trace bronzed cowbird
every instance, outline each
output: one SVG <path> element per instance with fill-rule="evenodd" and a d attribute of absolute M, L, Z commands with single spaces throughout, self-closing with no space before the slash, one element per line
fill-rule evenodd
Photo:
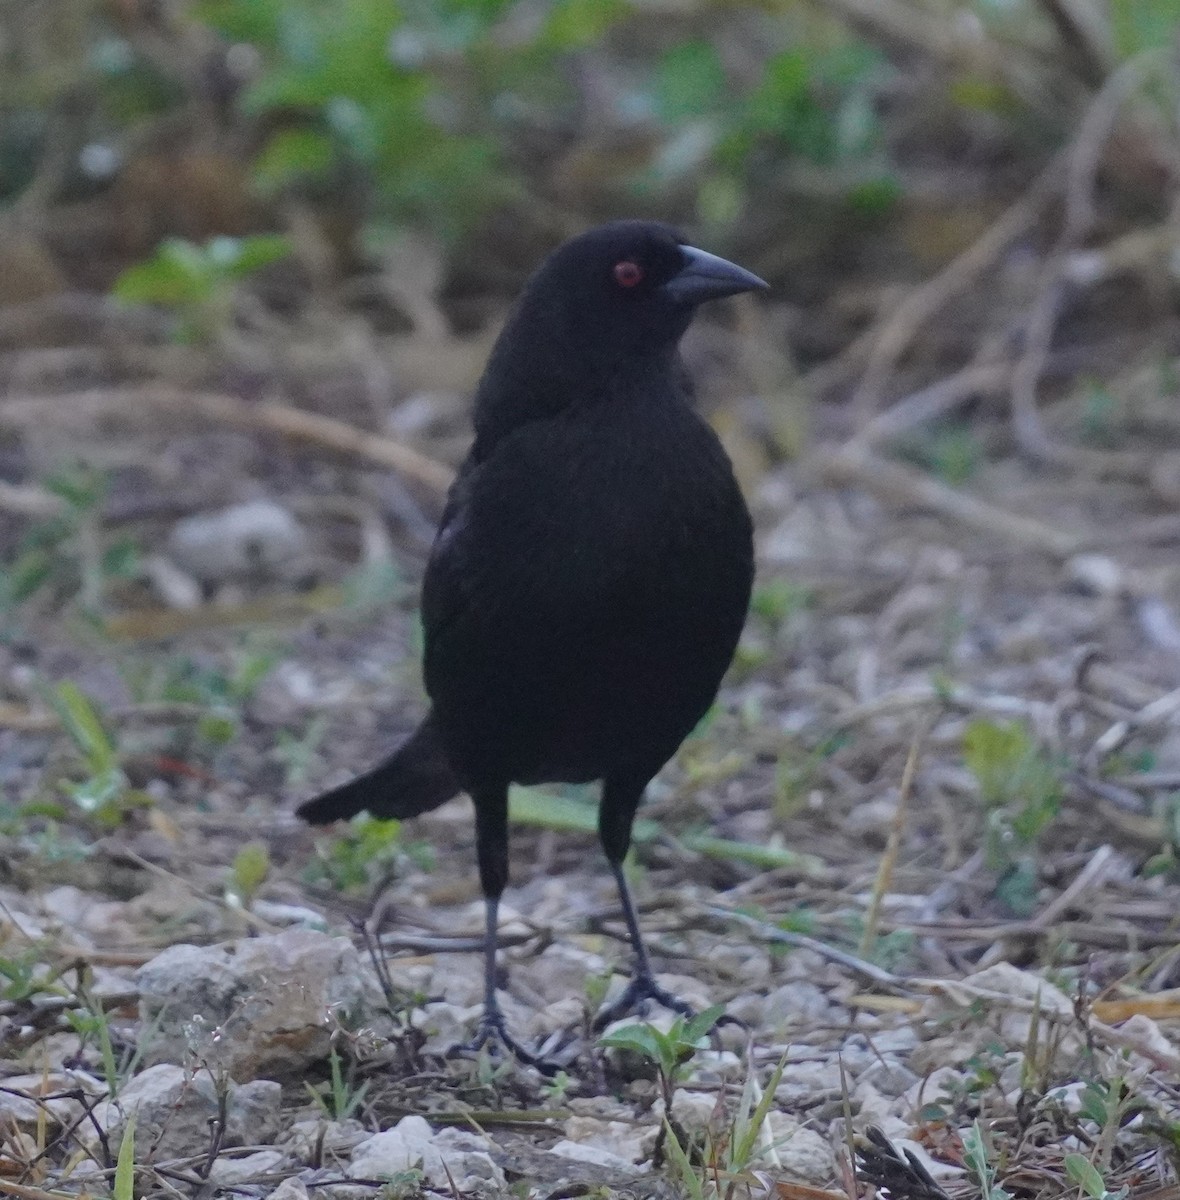
<path fill-rule="evenodd" d="M 753 573 L 751 520 L 721 442 L 691 407 L 691 385 L 677 345 L 703 301 L 766 287 L 756 275 L 693 246 L 660 222 L 620 221 L 597 227 L 559 246 L 529 280 L 490 356 L 475 399 L 474 443 L 450 493 L 424 578 L 425 681 L 432 708 L 416 731 L 376 769 L 301 806 L 299 815 L 316 825 L 368 811 L 379 818 L 405 818 L 429 811 L 463 790 L 474 800 L 479 873 L 487 909 L 485 1006 L 475 1045 L 498 1040 L 524 1061 L 545 1066 L 509 1036 L 496 998 L 496 910 L 508 876 L 508 791 L 510 784 L 601 781 L 600 840 L 617 883 L 635 960 L 635 972 L 623 996 L 599 1015 L 599 1026 L 650 998 L 682 1012 L 688 1006 L 656 985 L 623 869 L 635 813 L 647 785 L 709 708 L 734 652 L 747 610 Z"/>

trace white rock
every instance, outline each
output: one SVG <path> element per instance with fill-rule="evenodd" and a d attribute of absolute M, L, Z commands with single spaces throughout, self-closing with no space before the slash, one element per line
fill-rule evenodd
<path fill-rule="evenodd" d="M 383 995 L 370 969 L 349 940 L 301 928 L 209 947 L 173 945 L 139 969 L 140 1021 L 154 1031 L 147 1050 L 148 1062 L 179 1062 L 194 1053 L 203 1061 L 227 1070 L 235 1078 L 293 1076 L 327 1055 L 336 1018 L 354 1029 L 371 1023 L 383 1028 L 387 1019 Z"/>
<path fill-rule="evenodd" d="M 784 984 L 770 991 L 764 998 L 763 1012 L 760 1024 L 770 1030 L 777 1032 L 796 1026 L 810 1027 L 825 1020 L 832 1007 L 827 994 L 815 984 L 803 981 Z"/>
<path fill-rule="evenodd" d="M 1066 564 L 1065 571 L 1069 580 L 1091 594 L 1101 596 L 1117 596 L 1125 589 L 1125 577 L 1123 569 L 1117 561 L 1105 555 L 1090 553 L 1075 555 Z"/>
<path fill-rule="evenodd" d="M 193 611 L 199 608 L 204 600 L 199 581 L 178 566 L 169 558 L 161 554 L 152 554 L 144 559 L 142 566 L 143 573 L 156 595 L 167 607 L 181 611 Z"/>
<path fill-rule="evenodd" d="M 213 583 L 233 578 L 261 573 L 274 573 L 307 551 L 308 537 L 302 526 L 287 509 L 270 500 L 261 499 L 231 506 L 218 512 L 198 514 L 178 521 L 168 538 L 168 552 L 179 567 L 198 579 Z"/>
<path fill-rule="evenodd" d="M 394 1127 L 368 1138 L 357 1146 L 346 1173 L 353 1179 L 376 1179 L 391 1178 L 411 1169 L 421 1168 L 426 1184 L 450 1190 L 452 1185 L 459 1191 L 504 1189 L 504 1174 L 488 1153 L 489 1143 L 487 1139 L 465 1131 L 446 1129 L 435 1135 L 426 1120 L 415 1114 L 404 1118 Z"/>
<path fill-rule="evenodd" d="M 953 1180 L 963 1177 L 966 1173 L 965 1169 L 933 1158 L 926 1149 L 920 1143 L 904 1138 L 892 1138 L 893 1145 L 901 1152 L 912 1154 L 925 1168 L 933 1178 L 941 1180 Z"/>
<path fill-rule="evenodd" d="M 634 1122 L 605 1120 L 576 1115 L 567 1118 L 564 1128 L 565 1138 L 552 1148 L 552 1152 L 584 1161 L 593 1161 L 605 1166 L 618 1166 L 620 1162 L 629 1170 L 649 1156 L 655 1139 L 653 1127 L 637 1128 Z M 559 1146 L 566 1146 L 566 1150 L 559 1150 Z"/>
<path fill-rule="evenodd" d="M 77 1100 L 67 1098 L 45 1099 L 66 1090 L 79 1089 L 90 1096 L 100 1096 L 106 1092 L 106 1085 L 85 1072 L 73 1070 L 56 1070 L 45 1074 L 40 1073 L 7 1077 L 3 1079 L 4 1092 L 0 1092 L 0 1127 L 11 1124 L 33 1133 L 44 1114 L 52 1121 L 62 1125 L 69 1124 L 84 1110 Z"/>
<path fill-rule="evenodd" d="M 282 1152 L 274 1150 L 264 1150 L 240 1158 L 226 1157 L 217 1158 L 210 1169 L 209 1178 L 211 1182 L 227 1187 L 243 1184 L 282 1169 L 287 1163 L 286 1157 Z"/>
<path fill-rule="evenodd" d="M 787 1114 L 771 1110 L 766 1119 L 768 1136 L 783 1173 L 794 1179 L 817 1186 L 829 1184 L 837 1175 L 835 1157 L 827 1140 L 814 1131 L 805 1127 Z"/>
<path fill-rule="evenodd" d="M 410 1025 L 428 1034 L 421 1050 L 428 1054 L 444 1054 L 457 1045 L 471 1038 L 483 1009 L 482 1002 L 468 1007 L 439 1001 L 413 1011 L 410 1020 Z"/>
<path fill-rule="evenodd" d="M 672 1117 L 687 1133 L 697 1135 L 704 1133 L 719 1120 L 725 1122 L 724 1107 L 718 1113 L 718 1096 L 712 1093 L 692 1092 L 679 1088 L 672 1096 Z"/>
<path fill-rule="evenodd" d="M 325 1162 L 350 1157 L 354 1148 L 372 1135 L 357 1120 L 333 1121 L 320 1117 L 292 1122 L 276 1140 L 288 1149 L 292 1156 L 305 1165 L 310 1165 L 318 1156 Z"/>
<path fill-rule="evenodd" d="M 850 810 L 844 822 L 844 836 L 863 840 L 877 849 L 884 844 L 895 824 L 899 801 L 899 795 L 891 791 L 890 793 L 861 802 Z"/>
<path fill-rule="evenodd" d="M 209 1148 L 210 1120 L 219 1115 L 219 1100 L 214 1082 L 205 1069 L 193 1074 L 174 1064 L 162 1064 L 146 1069 L 123 1088 L 116 1099 L 96 1105 L 94 1115 L 98 1125 L 106 1130 L 113 1150 L 118 1145 L 129 1117 L 135 1116 L 137 1146 L 155 1145 L 157 1158 L 184 1157 Z M 226 1146 L 265 1143 L 273 1138 L 279 1126 L 282 1088 L 277 1082 L 258 1080 L 242 1084 L 229 1084 L 226 1129 L 222 1140 Z M 92 1126 L 88 1121 L 78 1129 L 78 1136 L 91 1145 L 98 1141 Z"/>
<path fill-rule="evenodd" d="M 580 1027 L 584 1016 L 584 1003 L 574 995 L 566 998 L 552 1002 L 534 1014 L 528 1026 L 530 1036 L 541 1041 L 555 1032 Z"/>
<path fill-rule="evenodd" d="M 843 1079 L 839 1063 L 835 1061 L 788 1063 L 776 1092 L 776 1101 L 785 1108 L 792 1108 L 805 1102 L 816 1104 L 823 1100 L 839 1097 L 842 1093 Z"/>
<path fill-rule="evenodd" d="M 309 1194 L 306 1183 L 297 1176 L 292 1176 L 282 1181 L 270 1194 L 267 1200 L 308 1200 Z"/>
<path fill-rule="evenodd" d="M 881 1093 L 887 1096 L 900 1096 L 919 1082 L 919 1078 L 915 1073 L 891 1056 L 883 1056 L 880 1060 L 870 1065 L 862 1072 L 857 1081 L 858 1086 L 865 1083 L 870 1083 Z"/>
<path fill-rule="evenodd" d="M 590 1163 L 603 1167 L 621 1171 L 632 1171 L 636 1168 L 634 1162 L 596 1144 L 579 1142 L 563 1139 L 550 1148 L 549 1153 L 571 1160 Z"/>
<path fill-rule="evenodd" d="M 856 1086 L 854 1096 L 857 1106 L 853 1124 L 855 1129 L 863 1129 L 870 1125 L 881 1125 L 887 1118 L 895 1113 L 898 1107 L 896 1099 L 884 1096 L 871 1082 L 866 1081 Z"/>
<path fill-rule="evenodd" d="M 1157 1023 L 1143 1014 L 1134 1014 L 1119 1026 L 1120 1034 L 1127 1039 L 1123 1044 L 1134 1053 L 1152 1065 L 1166 1063 L 1174 1066 L 1177 1062 L 1180 1052 L 1175 1043 L 1168 1038 Z"/>

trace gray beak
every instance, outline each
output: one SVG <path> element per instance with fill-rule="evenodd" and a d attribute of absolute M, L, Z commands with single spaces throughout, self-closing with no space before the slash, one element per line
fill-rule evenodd
<path fill-rule="evenodd" d="M 766 289 L 767 283 L 751 272 L 729 261 L 691 246 L 680 246 L 685 262 L 681 270 L 661 288 L 665 293 L 679 303 L 695 305 L 707 301 L 748 291 Z"/>

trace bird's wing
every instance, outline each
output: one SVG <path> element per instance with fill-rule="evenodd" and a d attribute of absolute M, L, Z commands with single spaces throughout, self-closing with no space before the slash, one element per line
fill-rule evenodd
<path fill-rule="evenodd" d="M 485 460 L 467 463 L 453 487 L 427 567 L 422 598 L 428 682 L 434 666 L 446 659 L 458 666 L 471 655 L 493 654 L 520 635 L 544 640 L 572 636 L 612 610 L 621 581 L 618 533 L 622 500 L 603 488 L 602 465 L 593 459 L 599 447 L 557 421 L 524 426 L 505 438 Z"/>

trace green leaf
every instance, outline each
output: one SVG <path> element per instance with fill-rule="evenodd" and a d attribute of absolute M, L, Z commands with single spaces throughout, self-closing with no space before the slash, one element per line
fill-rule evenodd
<path fill-rule="evenodd" d="M 1100 1173 L 1084 1155 L 1074 1152 L 1065 1155 L 1064 1164 L 1067 1175 L 1075 1183 L 1089 1196 L 1097 1200 L 1101 1200 L 1107 1193 L 1107 1189 Z"/>
<path fill-rule="evenodd" d="M 1172 49 L 1180 23 L 1180 0 L 1110 0 L 1109 11 L 1111 28 L 1118 56 L 1125 60 L 1152 49 Z"/>
<path fill-rule="evenodd" d="M 661 1035 L 652 1025 L 637 1023 L 605 1034 L 599 1038 L 599 1044 L 604 1047 L 615 1048 L 637 1054 L 655 1064 L 659 1064 L 664 1060 L 666 1047 L 661 1045 Z"/>
<path fill-rule="evenodd" d="M 112 1200 L 134 1200 L 135 1150 L 135 1117 L 133 1113 L 128 1116 L 123 1132 L 117 1159 L 112 1188 Z"/>
<path fill-rule="evenodd" d="M 289 129 L 280 131 L 269 140 L 254 164 L 254 179 L 260 190 L 270 196 L 295 181 L 324 178 L 335 162 L 335 152 L 330 138 L 320 132 L 312 130 Z"/>
<path fill-rule="evenodd" d="M 106 775 L 118 770 L 118 757 L 116 747 L 106 732 L 95 708 L 86 695 L 71 681 L 66 680 L 49 692 L 48 698 L 68 733 L 86 759 L 88 767 L 94 775 Z"/>
<path fill-rule="evenodd" d="M 687 849 L 710 857 L 751 864 L 768 870 L 781 868 L 799 870 L 809 874 L 820 874 L 824 864 L 815 856 L 785 848 L 723 839 L 701 834 L 689 834 L 680 839 Z"/>
<path fill-rule="evenodd" d="M 197 245 L 182 239 L 168 239 L 159 246 L 153 256 L 144 262 L 125 269 L 116 280 L 112 289 L 112 296 L 126 303 L 153 304 L 176 307 L 188 306 L 206 301 L 212 296 L 215 285 L 215 275 L 206 256 Z"/>
<path fill-rule="evenodd" d="M 682 1036 L 683 1041 L 695 1047 L 700 1042 L 705 1038 L 725 1012 L 725 1005 L 714 1005 L 697 1014 L 687 1021 L 684 1027 Z"/>
<path fill-rule="evenodd" d="M 117 767 L 91 774 L 84 782 L 73 784 L 66 784 L 65 789 L 73 802 L 85 813 L 93 815 L 101 815 L 118 800 L 126 785 L 126 777 Z"/>
<path fill-rule="evenodd" d="M 0 569 L 0 601 L 5 606 L 10 607 L 18 605 L 35 593 L 51 578 L 53 571 L 53 558 L 47 549 L 36 547 L 24 552 L 8 568 Z"/>
<path fill-rule="evenodd" d="M 665 1116 L 664 1121 L 665 1138 L 664 1143 L 669 1158 L 690 1200 L 705 1200 L 704 1184 Z"/>
<path fill-rule="evenodd" d="M 138 568 L 139 550 L 134 540 L 129 537 L 121 537 L 107 548 L 102 557 L 102 572 L 105 577 L 127 579 L 134 577 Z"/>
<path fill-rule="evenodd" d="M 197 733 L 205 741 L 214 746 L 228 745 L 236 735 L 238 728 L 237 720 L 232 714 L 223 712 L 212 712 L 200 715 L 197 724 Z"/>
<path fill-rule="evenodd" d="M 271 46 L 278 42 L 281 18 L 289 0 L 201 0 L 194 7 L 192 15 L 195 19 L 209 25 L 229 40 Z"/>
<path fill-rule="evenodd" d="M 965 764 L 979 782 L 984 801 L 990 806 L 998 806 L 1015 801 L 1023 801 L 1028 811 L 1024 829 L 1017 830 L 1024 836 L 1034 835 L 1055 812 L 1061 789 L 1057 773 L 1053 766 L 1039 751 L 1029 732 L 1018 722 L 999 723 L 979 718 L 968 725 L 963 740 Z"/>
<path fill-rule="evenodd" d="M 263 842 L 251 842 L 242 847 L 235 856 L 231 870 L 233 886 L 237 895 L 247 902 L 253 897 L 269 874 L 270 862 L 268 847 Z"/>
<path fill-rule="evenodd" d="M 594 44 L 627 12 L 628 6 L 625 0 L 555 0 L 549 6 L 548 18 L 537 44 L 543 48 L 554 50 L 570 50 Z"/>
<path fill-rule="evenodd" d="M 718 105 L 726 94 L 726 81 L 723 67 L 715 47 L 704 40 L 679 44 L 665 53 L 656 68 L 656 101 L 660 114 L 665 121 L 673 124 L 698 119 Z"/>
<path fill-rule="evenodd" d="M 258 234 L 239 238 L 220 237 L 212 239 L 208 244 L 208 253 L 211 262 L 225 278 L 242 279 L 261 269 L 289 256 L 292 250 L 290 238 L 279 234 Z"/>
<path fill-rule="evenodd" d="M 509 799 L 509 816 L 514 823 L 566 832 L 596 833 L 598 828 L 598 805 L 528 787 L 514 788 Z M 636 841 L 649 841 L 659 835 L 659 828 L 654 821 L 640 819 L 635 824 L 633 836 Z"/>
<path fill-rule="evenodd" d="M 779 1060 L 762 1090 L 762 1095 L 750 1120 L 748 1128 L 739 1146 L 739 1155 L 738 1162 L 748 1161 L 753 1152 L 756 1141 L 772 1107 L 775 1105 L 777 1092 L 787 1065 L 790 1052 L 789 1047 Z"/>

